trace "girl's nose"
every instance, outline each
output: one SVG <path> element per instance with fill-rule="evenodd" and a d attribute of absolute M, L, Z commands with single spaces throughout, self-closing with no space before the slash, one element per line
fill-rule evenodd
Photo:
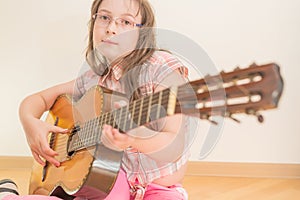
<path fill-rule="evenodd" d="M 108 24 L 107 28 L 106 33 L 109 34 L 115 35 L 117 32 L 117 25 L 115 21 L 113 20 Z"/>

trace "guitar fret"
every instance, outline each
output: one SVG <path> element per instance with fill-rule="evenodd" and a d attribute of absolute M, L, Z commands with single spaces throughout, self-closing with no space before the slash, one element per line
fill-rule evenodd
<path fill-rule="evenodd" d="M 144 98 L 142 98 L 140 102 L 140 105 L 139 112 L 137 125 L 140 126 L 141 124 L 141 120 L 142 110 Z"/>
<path fill-rule="evenodd" d="M 148 108 L 147 112 L 149 112 L 147 119 L 147 123 L 151 122 L 155 120 L 155 116 L 154 113 L 156 113 L 156 109 L 157 107 L 156 103 L 157 99 L 157 95 L 155 94 L 153 94 L 152 96 L 151 94 L 151 98 L 149 95 L 150 99 L 149 97 L 150 101 L 148 102 L 149 106 L 148 104 Z"/>
<path fill-rule="evenodd" d="M 119 119 L 119 120 L 118 126 L 119 130 L 122 125 L 122 118 L 123 120 L 122 116 L 123 108 L 122 107 L 120 108 Z"/>
<path fill-rule="evenodd" d="M 123 118 L 122 115 L 123 117 L 123 107 L 120 108 L 119 118 L 119 122 L 118 126 L 119 130 L 121 130 Z"/>
<path fill-rule="evenodd" d="M 160 109 L 162 98 L 162 93 L 164 92 L 160 91 L 159 93 L 158 104 L 157 105 L 159 106 L 156 113 L 156 119 L 159 119 L 160 115 L 160 110 L 162 109 Z"/>
<path fill-rule="evenodd" d="M 86 148 L 88 144 L 87 145 L 88 140 L 87 142 L 87 136 L 90 135 L 91 129 L 91 121 L 88 121 L 88 124 L 87 129 L 85 134 L 81 134 L 82 142 L 83 145 L 82 148 Z"/>
<path fill-rule="evenodd" d="M 154 101 L 152 101 L 152 108 L 150 118 L 151 116 L 151 121 L 155 121 L 155 120 L 159 119 L 158 116 L 160 112 L 161 108 L 161 106 L 159 102 L 160 101 L 159 98 L 161 98 L 161 92 L 159 92 L 154 94 L 153 93 L 153 97 Z"/>
<path fill-rule="evenodd" d="M 108 112 L 107 115 L 107 123 L 108 125 L 112 125 L 112 123 L 111 112 Z"/>
<path fill-rule="evenodd" d="M 87 124 L 86 123 L 83 130 L 78 132 L 77 134 L 78 138 L 78 142 L 77 146 L 79 146 L 76 148 L 82 148 L 82 138 L 81 137 L 82 133 L 86 133 L 87 128 Z"/>
<path fill-rule="evenodd" d="M 107 124 L 107 113 L 104 114 L 104 119 L 103 123 L 106 124 Z"/>
<path fill-rule="evenodd" d="M 160 114 L 160 117 L 165 116 L 166 116 L 166 111 L 167 109 L 169 92 L 168 90 L 164 90 L 163 92 L 161 105 L 162 105 L 164 112 Z"/>
<path fill-rule="evenodd" d="M 87 135 L 91 134 L 90 133 L 91 125 L 91 121 L 87 121 L 86 130 L 86 131 L 81 134 L 80 135 L 80 136 L 82 143 L 83 146 L 82 147 L 83 149 L 86 145 L 87 147 Z"/>
<path fill-rule="evenodd" d="M 131 112 L 130 126 L 129 127 L 131 130 L 133 127 L 133 126 L 135 111 L 136 101 L 134 101 L 133 104 Z"/>
<path fill-rule="evenodd" d="M 98 133 L 97 128 L 98 130 L 97 121 L 96 119 L 92 119 L 92 130 L 90 134 L 90 137 L 88 139 L 88 146 L 94 145 L 95 143 L 94 144 L 95 138 L 96 138 Z"/>
<path fill-rule="evenodd" d="M 114 125 L 115 123 L 114 128 L 118 128 L 119 126 L 119 115 L 120 109 L 116 109 L 118 110 L 114 110 Z"/>
<path fill-rule="evenodd" d="M 98 138 L 100 128 L 99 130 L 99 120 L 96 118 L 95 117 L 94 123 L 94 127 L 93 136 L 91 140 L 91 144 L 89 145 L 97 144 L 98 142 L 97 138 Z"/>
<path fill-rule="evenodd" d="M 140 120 L 140 112 L 142 103 L 141 99 L 139 99 L 133 102 L 133 108 L 131 112 L 130 129 L 133 129 L 139 126 Z"/>
<path fill-rule="evenodd" d="M 112 123 L 112 127 L 115 128 L 116 128 L 116 112 L 118 111 L 114 110 L 113 109 L 111 116 L 112 114 L 112 120 L 113 118 Z"/>
<path fill-rule="evenodd" d="M 110 119 L 110 125 L 114 128 L 116 128 L 117 124 L 116 119 L 116 110 L 114 110 L 110 112 L 110 117 L 111 121 Z"/>
<path fill-rule="evenodd" d="M 91 144 L 91 138 L 95 137 L 93 136 L 94 134 L 94 126 L 95 128 L 94 124 L 94 120 L 93 119 L 91 120 L 90 121 L 88 129 L 88 132 L 85 134 L 84 141 L 85 146 L 84 147 L 86 148 L 90 146 Z"/>
<path fill-rule="evenodd" d="M 82 146 L 83 144 L 82 148 L 85 148 L 87 145 L 87 134 L 88 136 L 91 132 L 91 121 L 88 121 L 88 125 L 86 131 L 86 133 L 85 134 L 81 134 L 82 142 Z"/>
<path fill-rule="evenodd" d="M 123 116 L 123 120 L 124 118 L 123 123 L 123 127 L 122 131 L 127 132 L 125 131 L 129 129 L 130 120 L 129 122 L 130 117 L 129 106 L 127 106 L 123 108 L 127 108 L 125 110 L 125 112 Z"/>
<path fill-rule="evenodd" d="M 95 139 L 95 143 L 99 143 L 98 142 L 100 143 L 101 142 L 100 137 L 101 139 L 101 134 L 103 126 L 103 115 L 101 115 L 98 120 L 99 127 L 98 125 L 99 130 L 96 138 Z"/>
<path fill-rule="evenodd" d="M 90 135 L 92 131 L 92 121 L 90 120 L 89 119 L 87 129 L 85 134 L 82 134 L 81 138 L 82 137 L 83 148 L 86 148 L 88 145 L 88 137 L 86 136 L 90 136 Z"/>
<path fill-rule="evenodd" d="M 145 124 L 147 120 L 147 113 L 146 115 L 142 113 L 145 113 L 145 110 L 148 109 L 148 105 L 147 102 L 149 98 L 149 96 L 147 96 L 146 98 L 145 96 L 142 106 L 142 111 L 141 120 L 141 124 Z"/>
<path fill-rule="evenodd" d="M 149 96 L 148 97 L 149 101 L 148 102 L 148 106 L 146 118 L 146 122 L 147 124 L 150 120 L 150 116 L 152 105 L 152 97 L 154 96 L 151 95 Z"/>
<path fill-rule="evenodd" d="M 84 131 L 86 127 L 84 126 L 83 126 L 80 131 L 79 130 L 76 134 L 76 140 L 75 145 L 76 149 L 80 148 L 80 141 L 81 143 L 80 137 L 80 133 Z"/>
<path fill-rule="evenodd" d="M 126 131 L 126 127 L 128 120 L 127 119 L 129 114 L 128 111 L 128 107 L 127 106 L 122 108 L 126 108 L 125 111 L 123 118 L 123 129 L 122 129 L 125 133 Z"/>
<path fill-rule="evenodd" d="M 93 127 L 89 138 L 88 141 L 88 146 L 90 146 L 96 144 L 95 141 L 97 137 L 98 131 L 96 131 L 98 128 L 98 121 L 96 119 L 98 118 L 94 119 L 93 118 L 92 123 Z"/>

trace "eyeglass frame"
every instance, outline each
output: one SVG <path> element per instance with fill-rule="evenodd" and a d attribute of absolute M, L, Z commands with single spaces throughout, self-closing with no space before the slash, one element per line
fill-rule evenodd
<path fill-rule="evenodd" d="M 116 21 L 120 19 L 122 20 L 131 22 L 131 21 L 123 19 L 124 18 L 118 17 L 112 17 L 98 13 L 94 13 L 96 14 L 92 15 L 92 17 L 96 22 L 97 16 L 105 16 L 109 18 L 108 25 L 107 23 L 106 27 L 112 23 L 114 21 L 116 25 L 118 25 L 120 24 Z M 143 25 L 144 24 L 140 24 L 132 22 L 132 28 L 137 27 L 142 27 Z"/>

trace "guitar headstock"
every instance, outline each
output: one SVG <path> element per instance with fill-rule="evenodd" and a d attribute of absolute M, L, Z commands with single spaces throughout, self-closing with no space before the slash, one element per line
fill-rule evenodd
<path fill-rule="evenodd" d="M 218 75 L 212 76 L 206 76 L 205 78 L 188 83 L 178 88 L 178 99 L 175 110 L 176 113 L 183 113 L 189 115 L 193 115 L 197 114 L 202 119 L 210 120 L 210 116 L 219 116 L 228 117 L 238 122 L 240 122 L 232 116 L 233 114 L 242 113 L 258 116 L 259 122 L 263 122 L 263 118 L 259 113 L 260 110 L 265 110 L 277 108 L 283 89 L 283 81 L 280 73 L 280 69 L 278 65 L 274 63 L 259 66 L 255 64 L 243 69 L 237 68 L 233 71 L 229 72 L 222 72 Z"/>

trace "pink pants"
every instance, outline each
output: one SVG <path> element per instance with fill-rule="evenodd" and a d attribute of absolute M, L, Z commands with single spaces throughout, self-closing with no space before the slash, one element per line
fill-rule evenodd
<path fill-rule="evenodd" d="M 165 187 L 155 184 L 149 184 L 146 189 L 145 194 L 143 199 L 146 200 L 187 200 L 187 192 L 183 189 L 181 185 L 178 185 L 170 187 Z M 126 178 L 126 173 L 122 170 L 120 170 L 118 177 L 114 186 L 110 193 L 105 200 L 133 200 L 134 198 L 130 193 L 130 187 Z M 4 197 L 3 200 L 61 200 L 60 198 L 52 196 L 30 195 L 20 196 L 13 194 Z M 93 194 L 87 193 L 83 191 L 79 191 L 76 196 L 75 200 L 97 200 L 97 198 L 93 197 Z"/>

